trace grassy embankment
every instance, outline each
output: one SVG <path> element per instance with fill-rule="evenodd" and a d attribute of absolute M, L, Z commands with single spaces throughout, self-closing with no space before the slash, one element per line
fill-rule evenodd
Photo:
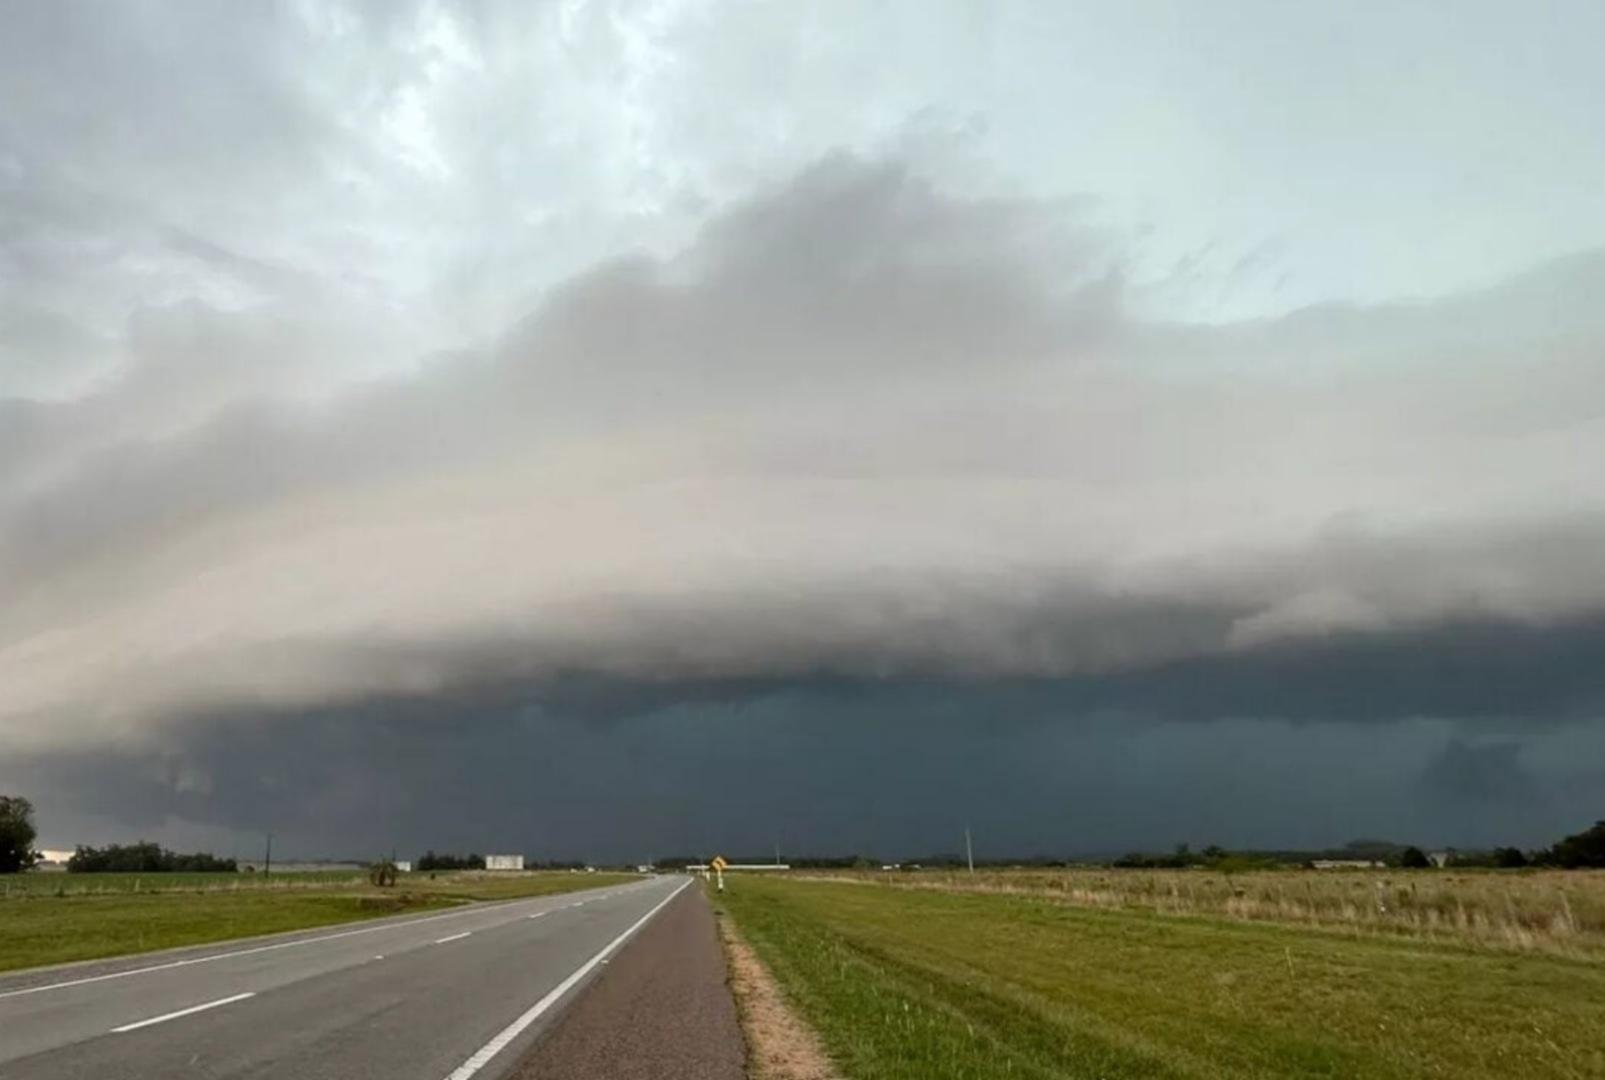
<path fill-rule="evenodd" d="M 30 874 L 11 877 L 0 890 L 0 971 L 98 958 L 348 922 L 395 914 L 450 907 L 467 902 L 501 900 L 558 893 L 634 881 L 634 875 L 576 874 L 559 872 L 479 873 L 404 874 L 396 888 L 374 888 L 360 875 L 342 871 L 276 874 L 268 878 L 234 874 Z"/>
<path fill-rule="evenodd" d="M 737 877 L 721 902 L 852 1080 L 1020 1077 L 1530 1077 L 1605 1077 L 1605 957 L 1593 942 L 1576 942 L 1569 954 L 1488 943 L 1473 928 L 1457 940 L 1440 924 L 1429 936 L 1370 932 L 1336 922 L 1323 925 L 1168 912 L 995 890 L 987 893 L 860 883 Z M 1492 896 L 1509 875 L 1476 883 Z"/>

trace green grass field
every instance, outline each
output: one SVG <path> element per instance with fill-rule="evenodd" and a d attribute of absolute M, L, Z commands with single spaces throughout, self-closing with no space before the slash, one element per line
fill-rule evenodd
<path fill-rule="evenodd" d="M 365 876 L 358 870 L 299 871 L 262 875 L 233 873 L 90 873 L 38 872 L 0 876 L 0 900 L 23 896 L 67 896 L 140 894 L 165 892 L 268 891 L 298 890 L 336 885 L 365 885 Z"/>
<path fill-rule="evenodd" d="M 1605 964 L 1597 953 L 1522 952 L 1479 942 L 1416 938 L 1327 927 L 1080 905 L 1031 895 L 966 893 L 862 883 L 733 876 L 721 902 L 852 1080 L 1087 1077 L 1605 1077 Z"/>
<path fill-rule="evenodd" d="M 540 872 L 491 874 L 479 872 L 404 875 L 397 887 L 378 890 L 350 872 L 278 874 L 267 880 L 228 874 L 35 874 L 11 876 L 0 896 L 0 970 L 10 970 L 323 926 L 462 904 L 559 893 L 632 881 L 633 875 Z"/>

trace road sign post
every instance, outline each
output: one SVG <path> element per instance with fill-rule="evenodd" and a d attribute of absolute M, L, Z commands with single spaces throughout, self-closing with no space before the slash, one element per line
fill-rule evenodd
<path fill-rule="evenodd" d="M 727 861 L 721 856 L 717 856 L 709 863 L 716 875 L 716 885 L 717 891 L 724 891 L 723 871 L 728 865 Z"/>

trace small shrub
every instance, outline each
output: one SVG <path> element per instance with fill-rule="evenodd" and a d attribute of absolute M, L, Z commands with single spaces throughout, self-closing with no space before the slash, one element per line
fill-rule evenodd
<path fill-rule="evenodd" d="M 1433 865 L 1424 852 L 1413 846 L 1409 846 L 1400 855 L 1399 864 L 1401 868 L 1412 869 L 1422 869 L 1429 868 Z"/>

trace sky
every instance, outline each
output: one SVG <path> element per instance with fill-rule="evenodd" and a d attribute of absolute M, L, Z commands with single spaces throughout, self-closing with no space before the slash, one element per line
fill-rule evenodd
<path fill-rule="evenodd" d="M 304 3 L 213 6 L 0 3 L 0 714 L 0 789 L 34 800 L 44 847 L 137 839 L 254 856 L 265 833 L 300 858 L 464 848 L 610 861 L 716 850 L 912 854 L 954 851 L 968 825 L 983 855 L 1071 854 L 1194 845 L 1317 847 L 1378 835 L 1428 846 L 1541 845 L 1605 812 L 1605 200 L 1605 10 L 1596 4 Z"/>

